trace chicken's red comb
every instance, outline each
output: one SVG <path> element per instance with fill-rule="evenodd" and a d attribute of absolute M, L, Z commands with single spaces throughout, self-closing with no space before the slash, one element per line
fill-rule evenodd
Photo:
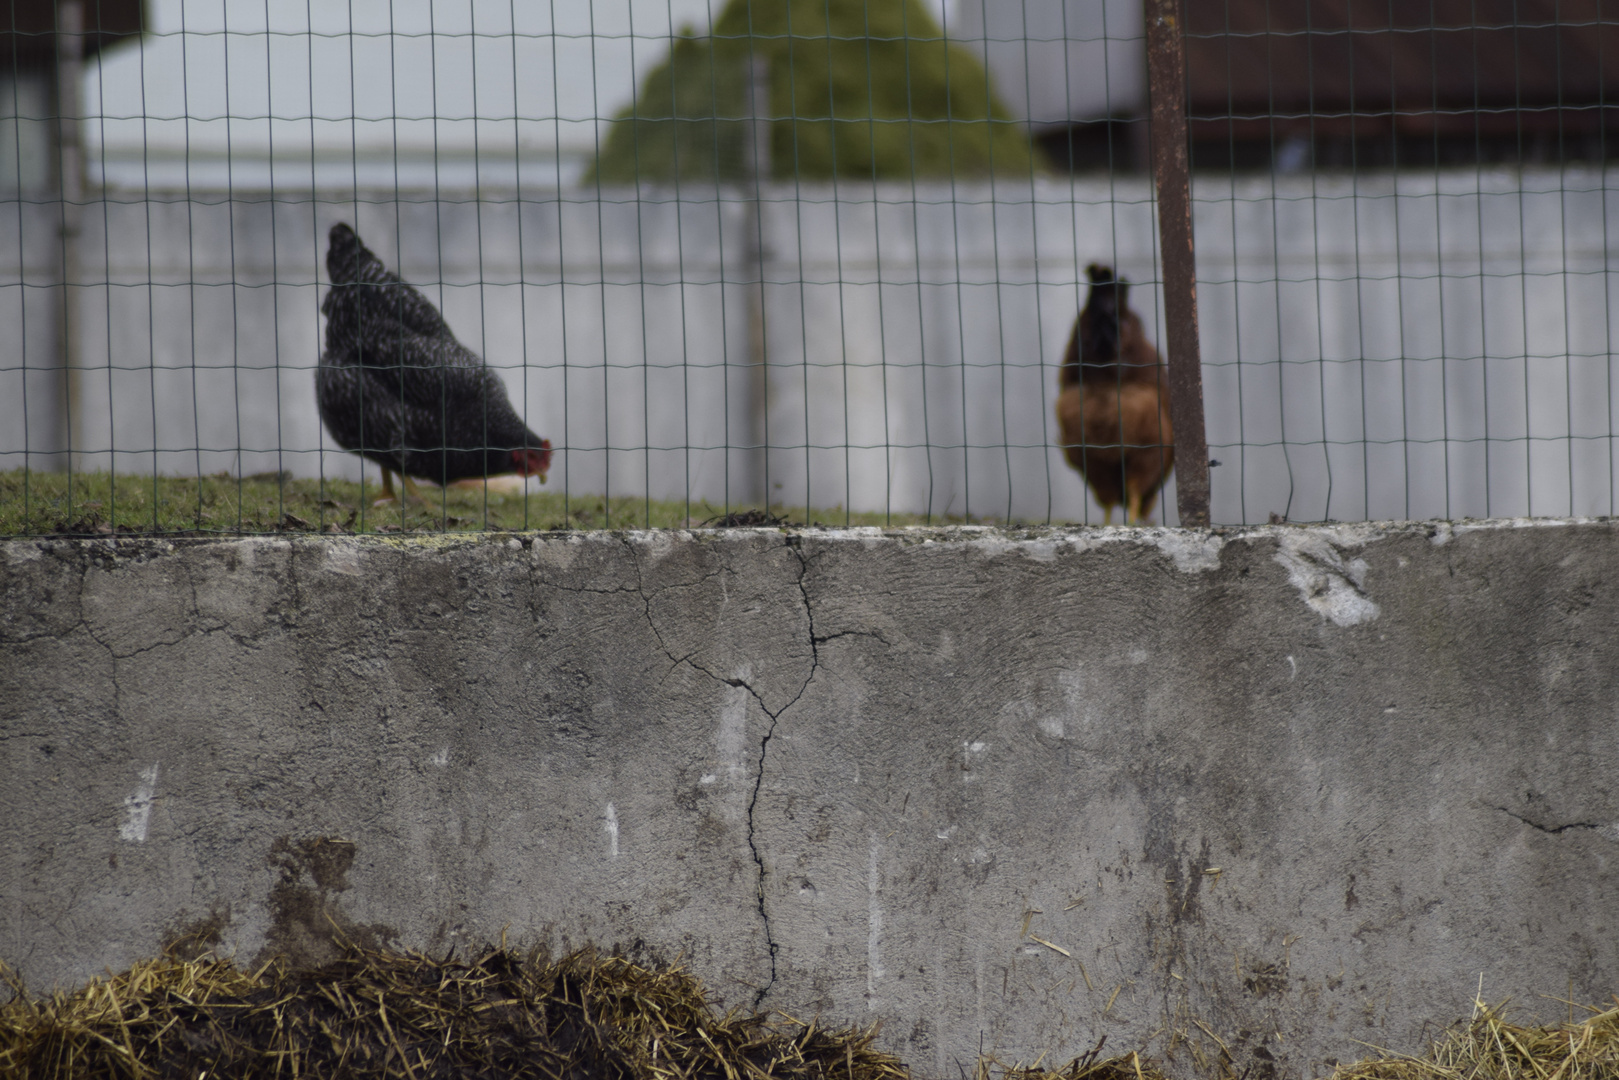
<path fill-rule="evenodd" d="M 538 448 L 520 448 L 512 451 L 512 459 L 517 471 L 524 476 L 537 475 L 544 484 L 551 461 L 551 444 L 549 439 L 541 439 Z"/>

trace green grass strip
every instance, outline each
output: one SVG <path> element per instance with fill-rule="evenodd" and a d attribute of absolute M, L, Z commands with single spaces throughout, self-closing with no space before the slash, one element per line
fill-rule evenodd
<path fill-rule="evenodd" d="M 423 485 L 423 503 L 374 505 L 379 486 L 341 480 L 302 479 L 281 475 L 173 477 L 95 472 L 65 473 L 0 471 L 0 535 L 115 535 L 119 534 L 228 535 L 290 532 L 309 533 L 472 532 L 495 530 L 583 530 L 609 528 L 687 528 L 719 525 L 727 509 L 704 501 L 689 504 L 630 496 L 609 498 L 550 490 L 502 494 L 477 488 L 439 489 Z M 732 515 L 750 515 L 742 523 L 826 526 L 881 526 L 997 524 L 994 520 L 909 514 L 847 513 L 840 507 L 807 511 L 802 507 L 732 505 Z"/>

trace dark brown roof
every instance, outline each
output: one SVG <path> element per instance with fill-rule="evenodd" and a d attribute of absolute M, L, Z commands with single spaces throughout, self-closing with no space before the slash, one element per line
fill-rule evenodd
<path fill-rule="evenodd" d="M 1216 127 L 1242 137 L 1308 131 L 1318 135 L 1373 134 L 1381 130 L 1403 135 L 1501 133 L 1526 127 L 1587 131 L 1615 124 L 1619 95 L 1619 3 L 1614 0 L 1186 0 L 1190 107 L 1195 129 Z"/>
<path fill-rule="evenodd" d="M 50 63 L 55 54 L 56 44 L 54 35 L 57 0 L 0 0 L 0 65 L 40 65 Z M 90 53 L 140 33 L 144 26 L 143 0 L 84 0 L 85 50 Z"/>

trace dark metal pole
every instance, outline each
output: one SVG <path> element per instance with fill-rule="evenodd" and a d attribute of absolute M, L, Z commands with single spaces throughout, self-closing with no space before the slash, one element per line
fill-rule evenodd
<path fill-rule="evenodd" d="M 761 448 L 748 454 L 753 463 L 753 475 L 748 490 L 761 506 L 768 507 L 770 462 L 768 442 L 768 399 L 769 381 L 764 284 L 766 256 L 763 220 L 763 188 L 772 176 L 769 71 L 767 58 L 756 54 L 750 56 L 748 71 L 749 120 L 745 140 L 745 161 L 751 197 L 748 212 L 747 254 L 748 265 L 747 317 L 750 385 L 749 390 L 749 413 L 752 427 L 747 437 L 749 446 Z"/>
<path fill-rule="evenodd" d="M 1164 283 L 1171 421 L 1173 427 L 1179 517 L 1182 527 L 1207 527 L 1209 523 L 1209 462 L 1205 426 L 1197 316 L 1194 248 L 1189 185 L 1188 129 L 1185 113 L 1185 67 L 1181 0 L 1147 0 L 1145 7 L 1151 115 L 1151 156 L 1156 185 Z"/>
<path fill-rule="evenodd" d="M 60 430 L 65 439 L 63 462 L 70 473 L 79 467 L 84 443 L 83 403 L 78 292 L 79 267 L 78 248 L 84 194 L 80 86 L 83 62 L 84 0 L 60 0 L 56 13 L 55 40 L 58 173 L 61 217 L 62 277 L 59 362 L 65 376 Z"/>

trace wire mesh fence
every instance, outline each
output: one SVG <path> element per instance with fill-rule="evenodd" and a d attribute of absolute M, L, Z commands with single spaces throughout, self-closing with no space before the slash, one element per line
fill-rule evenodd
<path fill-rule="evenodd" d="M 1149 106 L 1171 104 L 1188 128 L 1197 353 L 1213 523 L 1613 513 L 1616 496 L 1609 160 L 1618 19 L 1591 2 L 1232 0 L 1189 3 L 1172 31 L 1186 64 L 1172 93 L 1151 103 L 1147 27 L 1158 0 L 694 0 L 317 4 L 287 0 L 16 0 L 0 33 L 0 358 L 0 525 L 5 531 L 682 525 L 724 520 L 1097 522 L 1130 516 L 1177 525 L 1188 425 L 1168 421 L 1175 260 L 1165 256 Z M 327 258 L 340 222 L 443 318 L 440 328 L 380 308 L 352 326 L 333 314 L 332 295 L 386 283 L 338 281 Z M 497 377 L 524 433 L 498 433 L 489 396 L 457 396 L 441 328 Z M 318 401 L 321 364 L 369 368 L 382 381 L 347 407 Z M 1130 311 L 1148 350 L 1132 367 Z M 461 450 L 481 455 L 477 468 L 446 465 Z"/>

